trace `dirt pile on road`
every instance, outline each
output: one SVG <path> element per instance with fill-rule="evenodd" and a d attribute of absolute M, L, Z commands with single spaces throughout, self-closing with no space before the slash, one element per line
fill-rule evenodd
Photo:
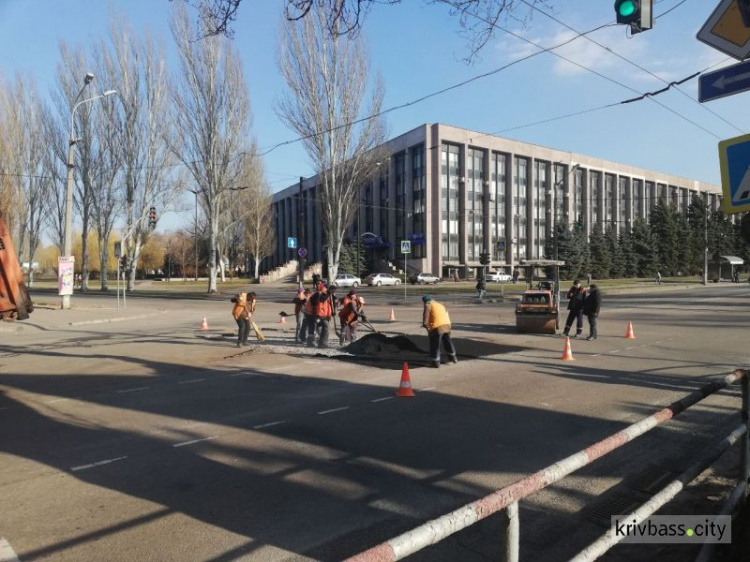
<path fill-rule="evenodd" d="M 397 336 L 388 336 L 378 333 L 367 335 L 347 346 L 346 351 L 355 355 L 373 355 L 377 354 L 396 355 L 405 351 L 410 352 L 422 353 L 423 352 L 416 343 L 406 336 L 401 335 Z"/>

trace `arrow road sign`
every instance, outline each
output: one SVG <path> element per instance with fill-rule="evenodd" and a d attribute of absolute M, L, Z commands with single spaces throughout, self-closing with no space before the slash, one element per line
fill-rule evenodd
<path fill-rule="evenodd" d="M 701 75 L 699 79 L 699 101 L 704 102 L 735 94 L 744 91 L 750 90 L 750 61 L 745 62 L 726 67 L 713 72 Z"/>
<path fill-rule="evenodd" d="M 742 212 L 750 210 L 750 134 L 719 142 L 719 151 L 723 193 L 722 210 L 728 214 Z"/>
<path fill-rule="evenodd" d="M 293 249 L 297 248 L 297 238 L 295 237 L 288 237 L 287 240 L 287 246 L 289 249 Z"/>

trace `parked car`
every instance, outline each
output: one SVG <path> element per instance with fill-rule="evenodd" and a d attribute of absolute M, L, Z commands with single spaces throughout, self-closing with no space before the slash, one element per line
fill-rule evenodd
<path fill-rule="evenodd" d="M 410 278 L 410 282 L 413 284 L 437 284 L 441 279 L 431 273 L 424 272 Z"/>
<path fill-rule="evenodd" d="M 488 272 L 486 276 L 486 282 L 509 282 L 512 280 L 512 276 L 509 274 L 498 272 Z"/>
<path fill-rule="evenodd" d="M 365 283 L 370 286 L 393 285 L 398 285 L 402 282 L 397 278 L 390 274 L 386 273 L 375 273 L 370 275 L 365 279 Z"/>
<path fill-rule="evenodd" d="M 361 278 L 355 276 L 350 274 L 339 274 L 336 278 L 331 284 L 332 287 L 357 287 L 362 284 Z"/>

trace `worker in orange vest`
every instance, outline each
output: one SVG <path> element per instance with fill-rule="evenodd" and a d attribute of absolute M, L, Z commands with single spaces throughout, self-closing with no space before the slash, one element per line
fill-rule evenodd
<path fill-rule="evenodd" d="M 315 317 L 315 321 L 320 325 L 320 331 L 318 345 L 319 348 L 327 348 L 330 326 L 330 321 L 333 313 L 332 300 L 324 283 L 319 283 L 319 289 L 311 298 Z M 308 334 L 308 338 L 307 345 L 311 348 L 314 344 L 314 329 L 313 332 Z"/>
<path fill-rule="evenodd" d="M 295 306 L 294 313 L 296 321 L 295 340 L 298 343 L 304 343 L 305 339 L 303 332 L 303 328 L 305 319 L 305 315 L 303 309 L 310 295 L 310 289 L 298 288 L 296 297 L 292 300 Z"/>
<path fill-rule="evenodd" d="M 342 306 L 339 314 L 339 318 L 341 323 L 340 344 L 343 345 L 347 341 L 355 341 L 357 336 L 356 334 L 359 319 L 363 316 L 364 299 L 360 297 L 356 294 L 356 290 L 352 289 L 341 301 Z"/>
<path fill-rule="evenodd" d="M 242 292 L 235 295 L 231 300 L 234 304 L 232 315 L 237 323 L 239 328 L 237 346 L 247 345 L 247 342 L 250 328 L 251 316 L 255 311 L 256 302 L 255 301 L 255 293 L 248 293 Z"/>
<path fill-rule="evenodd" d="M 444 349 L 453 363 L 457 363 L 457 355 L 455 347 L 450 337 L 451 327 L 451 321 L 445 306 L 432 299 L 431 295 L 424 295 L 422 298 L 424 304 L 423 319 L 422 325 L 428 330 L 430 356 L 433 367 L 439 368 L 441 363 L 441 354 L 440 347 L 442 342 Z"/>

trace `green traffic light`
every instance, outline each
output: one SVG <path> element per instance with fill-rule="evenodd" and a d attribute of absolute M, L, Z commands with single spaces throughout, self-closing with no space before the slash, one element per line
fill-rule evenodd
<path fill-rule="evenodd" d="M 636 4 L 634 0 L 626 0 L 619 5 L 618 9 L 620 17 L 628 17 L 632 15 L 636 10 Z"/>

